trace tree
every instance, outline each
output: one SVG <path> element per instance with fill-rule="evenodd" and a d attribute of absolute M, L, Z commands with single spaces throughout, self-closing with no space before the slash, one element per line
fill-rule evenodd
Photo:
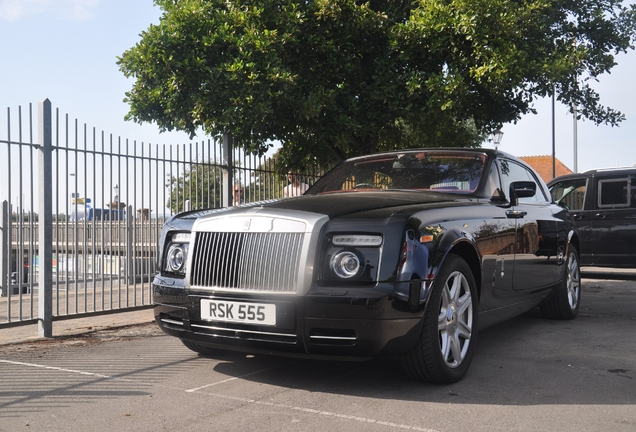
<path fill-rule="evenodd" d="M 249 183 L 243 186 L 243 197 L 246 202 L 252 202 L 273 199 L 282 198 L 283 195 L 282 190 L 285 184 L 286 178 L 278 168 L 279 164 L 279 151 L 270 157 L 265 157 L 254 170 L 250 170 L 249 176 L 250 178 Z"/>
<path fill-rule="evenodd" d="M 221 207 L 221 171 L 211 163 L 207 164 L 198 163 L 192 164 L 182 173 L 169 177 L 166 186 L 170 192 L 170 196 L 165 206 L 177 214 L 185 210 L 185 201 L 190 201 L 190 209 L 218 208 Z"/>
<path fill-rule="evenodd" d="M 273 139 L 282 142 L 281 161 L 285 167 L 299 167 L 310 158 L 324 164 L 376 150 L 424 146 L 478 146 L 490 132 L 533 111 L 532 101 L 556 91 L 558 99 L 567 106 L 577 105 L 579 114 L 597 123 L 618 124 L 625 117 L 619 112 L 601 105 L 598 94 L 588 85 L 616 64 L 613 56 L 630 48 L 636 31 L 633 7 L 623 7 L 621 0 L 429 0 L 425 1 L 387 0 L 241 0 L 154 0 L 164 10 L 160 23 L 143 32 L 140 42 L 117 58 L 122 73 L 136 80 L 124 99 L 131 106 L 126 118 L 138 122 L 156 122 L 161 130 L 183 130 L 193 135 L 200 129 L 211 136 L 230 132 L 245 150 L 262 155 Z"/>

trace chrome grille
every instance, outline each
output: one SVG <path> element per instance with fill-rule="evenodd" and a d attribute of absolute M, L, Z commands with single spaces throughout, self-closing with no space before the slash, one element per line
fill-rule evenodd
<path fill-rule="evenodd" d="M 303 233 L 239 232 L 197 232 L 192 253 L 191 286 L 202 287 L 275 292 L 295 292 L 297 288 L 299 267 L 303 238 Z"/>

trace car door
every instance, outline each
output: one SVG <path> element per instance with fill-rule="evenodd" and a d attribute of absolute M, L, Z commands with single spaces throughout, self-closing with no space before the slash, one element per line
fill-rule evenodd
<path fill-rule="evenodd" d="M 558 281 L 559 275 L 557 263 L 559 251 L 558 246 L 558 230 L 557 221 L 553 216 L 551 202 L 540 181 L 532 171 L 523 165 L 511 160 L 503 159 L 499 162 L 501 166 L 502 184 L 506 191 L 510 191 L 510 186 L 514 181 L 532 182 L 536 184 L 536 192 L 533 196 L 518 199 L 516 205 L 512 206 L 506 213 L 508 218 L 516 220 L 516 231 L 514 265 L 513 291 L 534 291 L 549 287 Z M 512 196 L 507 198 L 512 201 Z"/>
<path fill-rule="evenodd" d="M 595 200 L 596 210 L 591 213 L 591 220 L 593 265 L 619 267 L 636 267 L 636 199 L 635 195 L 636 189 L 636 174 L 627 172 L 618 172 L 610 174 L 597 174 L 595 179 L 596 189 Z"/>
<path fill-rule="evenodd" d="M 490 218 L 484 218 L 483 223 L 476 228 L 474 235 L 482 256 L 483 282 L 484 289 L 491 289 L 490 295 L 485 297 L 480 307 L 485 310 L 500 307 L 509 303 L 508 299 L 513 296 L 513 283 L 516 230 L 516 220 L 506 217 L 507 208 L 502 208 L 502 189 L 498 165 L 493 162 L 490 168 L 485 194 L 490 197 L 493 210 Z"/>
<path fill-rule="evenodd" d="M 590 175 L 583 175 L 579 177 L 569 176 L 563 180 L 550 184 L 550 192 L 555 203 L 569 211 L 576 225 L 579 236 L 579 240 L 580 248 L 579 252 L 581 265 L 589 265 L 593 264 L 593 247 L 592 240 L 593 234 L 592 225 L 593 215 L 597 213 L 594 202 L 593 183 Z"/>

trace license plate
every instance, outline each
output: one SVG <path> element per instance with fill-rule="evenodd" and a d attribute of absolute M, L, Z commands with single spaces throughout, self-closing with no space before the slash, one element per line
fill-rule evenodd
<path fill-rule="evenodd" d="M 217 300 L 201 299 L 201 318 L 204 320 L 228 322 L 237 323 L 272 326 L 276 325 L 276 305 L 272 304 L 252 303 Z"/>

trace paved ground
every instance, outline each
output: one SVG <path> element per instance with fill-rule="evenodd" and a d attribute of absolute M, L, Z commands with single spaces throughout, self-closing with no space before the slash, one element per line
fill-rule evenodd
<path fill-rule="evenodd" d="M 94 333 L 99 331 L 143 324 L 154 323 L 154 317 L 152 309 L 145 309 L 129 312 L 123 312 L 80 318 L 75 318 L 53 321 L 53 336 L 52 341 L 65 338 L 70 336 L 90 333 Z M 10 344 L 39 341 L 47 340 L 38 337 L 38 328 L 36 324 L 5 328 L 0 328 L 0 346 Z"/>
<path fill-rule="evenodd" d="M 378 359 L 361 363 L 324 362 L 226 353 L 207 359 L 189 351 L 174 338 L 163 335 L 152 322 L 151 310 L 93 318 L 89 324 L 73 320 L 54 322 L 56 338 L 44 340 L 14 328 L 0 331 L 0 431 L 74 431 L 78 430 L 143 431 L 171 430 L 268 431 L 396 431 L 409 430 L 435 432 L 470 431 L 636 431 L 636 273 L 622 272 L 605 273 L 586 271 L 580 317 L 568 322 L 546 320 L 533 312 L 481 332 L 478 349 L 469 372 L 463 381 L 449 386 L 432 386 L 408 380 L 393 359 Z"/>

